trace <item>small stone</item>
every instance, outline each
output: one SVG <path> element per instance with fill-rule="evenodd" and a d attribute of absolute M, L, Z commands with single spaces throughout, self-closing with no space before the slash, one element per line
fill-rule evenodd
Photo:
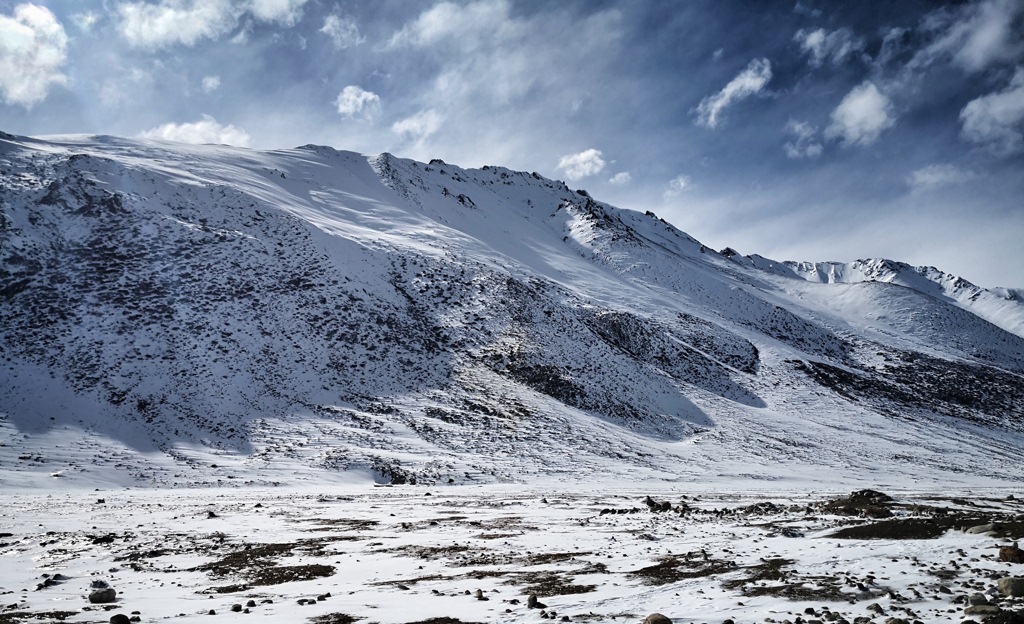
<path fill-rule="evenodd" d="M 255 607 L 257 606 L 255 601 L 250 599 L 246 604 L 245 606 L 248 607 Z"/>
<path fill-rule="evenodd" d="M 872 611 L 879 614 L 883 614 L 884 610 L 882 606 L 877 603 L 872 603 L 866 607 L 868 611 Z"/>
<path fill-rule="evenodd" d="M 111 616 L 109 620 L 110 624 L 131 624 L 131 619 L 127 616 L 123 614 L 119 613 Z"/>
<path fill-rule="evenodd" d="M 980 593 L 976 593 L 968 596 L 968 604 L 972 606 L 981 605 L 985 605 L 989 604 L 988 598 L 984 594 Z"/>
<path fill-rule="evenodd" d="M 651 614 L 644 619 L 643 624 L 672 624 L 672 620 L 666 616 L 660 613 L 655 612 Z"/>
<path fill-rule="evenodd" d="M 90 593 L 88 597 L 90 603 L 95 604 L 114 603 L 116 599 L 116 590 L 109 588 L 99 589 Z"/>
<path fill-rule="evenodd" d="M 478 600 L 485 601 L 489 599 L 484 595 L 482 590 L 480 589 L 476 589 L 473 594 L 476 599 Z"/>
<path fill-rule="evenodd" d="M 531 609 L 542 609 L 546 608 L 546 604 L 540 603 L 536 594 L 531 594 L 528 598 L 527 603 L 527 607 Z"/>
<path fill-rule="evenodd" d="M 214 609 L 210 609 L 212 610 L 209 610 L 208 615 L 216 615 L 216 611 Z"/>
<path fill-rule="evenodd" d="M 241 612 L 242 610 L 242 605 L 237 603 L 231 606 L 231 611 L 234 612 Z"/>

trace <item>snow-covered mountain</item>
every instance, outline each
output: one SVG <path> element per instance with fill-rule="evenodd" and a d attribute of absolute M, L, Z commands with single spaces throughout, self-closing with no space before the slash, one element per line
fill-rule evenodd
<path fill-rule="evenodd" d="M 424 164 L 384 154 L 370 157 L 316 145 L 270 152 L 101 137 L 0 137 L 0 484 L 29 485 L 56 475 L 73 485 L 322 482 L 364 478 L 451 482 L 609 478 L 676 481 L 715 480 L 770 484 L 999 483 L 1024 478 L 1024 299 L 1019 291 L 983 289 L 941 272 L 885 260 L 814 264 L 781 262 L 711 250 L 654 215 L 618 209 L 554 180 L 498 167 L 465 169 L 436 160 Z"/>

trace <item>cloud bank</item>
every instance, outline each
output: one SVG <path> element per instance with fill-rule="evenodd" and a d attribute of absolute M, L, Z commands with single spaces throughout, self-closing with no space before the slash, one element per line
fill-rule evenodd
<path fill-rule="evenodd" d="M 179 124 L 168 123 L 140 133 L 139 138 L 167 140 L 195 144 L 224 144 L 247 148 L 251 143 L 251 138 L 245 131 L 232 125 L 221 125 L 212 117 L 204 114 L 199 121 Z"/>

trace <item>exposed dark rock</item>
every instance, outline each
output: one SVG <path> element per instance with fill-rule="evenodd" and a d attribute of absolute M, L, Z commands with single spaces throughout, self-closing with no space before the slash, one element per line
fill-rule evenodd
<path fill-rule="evenodd" d="M 89 602 L 95 604 L 115 603 L 117 592 L 113 588 L 109 588 L 99 589 L 91 592 L 88 597 Z"/>

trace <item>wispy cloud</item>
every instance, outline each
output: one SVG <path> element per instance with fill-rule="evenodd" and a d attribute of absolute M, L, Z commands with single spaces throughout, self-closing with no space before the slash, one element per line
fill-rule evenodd
<path fill-rule="evenodd" d="M 568 179 L 574 181 L 600 173 L 605 167 L 606 163 L 600 150 L 591 148 L 581 152 L 564 156 L 560 158 L 556 169 L 563 172 Z"/>
<path fill-rule="evenodd" d="M 786 124 L 786 130 L 793 138 L 785 143 L 783 147 L 787 157 L 791 159 L 799 159 L 804 158 L 811 159 L 819 157 L 823 151 L 823 145 L 816 139 L 817 129 L 806 122 L 791 120 Z"/>
<path fill-rule="evenodd" d="M 1013 155 L 1024 151 L 1024 68 L 1018 68 L 1006 89 L 974 99 L 963 108 L 960 114 L 962 125 L 961 136 L 970 142 L 981 145 L 998 155 L 1005 156 Z"/>
<path fill-rule="evenodd" d="M 337 49 L 343 49 L 352 47 L 363 43 L 366 39 L 360 33 L 357 22 L 352 18 L 341 16 L 336 14 L 332 14 L 325 17 L 323 27 L 318 31 L 330 37 Z"/>
<path fill-rule="evenodd" d="M 415 142 L 419 142 L 429 137 L 438 131 L 442 125 L 443 117 L 436 110 L 430 109 L 422 111 L 398 121 L 393 124 L 391 128 L 393 132 L 402 136 Z"/>
<path fill-rule="evenodd" d="M 202 90 L 206 93 L 211 93 L 219 88 L 221 84 L 220 76 L 215 75 L 207 75 L 202 80 Z"/>
<path fill-rule="evenodd" d="M 66 84 L 66 79 L 63 70 L 67 55 L 68 38 L 63 27 L 47 8 L 31 4 L 21 4 L 16 7 L 13 16 L 0 15 L 0 93 L 6 103 L 22 106 L 29 109 L 45 99 L 52 86 Z"/>
<path fill-rule="evenodd" d="M 907 177 L 907 184 L 913 191 L 926 191 L 948 186 L 963 184 L 973 179 L 975 175 L 954 165 L 946 163 L 939 163 L 926 166 L 916 170 Z"/>
<path fill-rule="evenodd" d="M 837 139 L 845 146 L 857 145 L 866 146 L 877 141 L 881 133 L 895 124 L 895 119 L 891 102 L 872 82 L 866 81 L 851 90 L 831 113 L 832 122 L 826 129 L 825 134 L 826 138 Z"/>
<path fill-rule="evenodd" d="M 684 174 L 680 174 L 668 182 L 664 193 L 665 197 L 670 197 L 677 196 L 690 189 L 692 185 L 692 180 L 690 176 Z"/>
<path fill-rule="evenodd" d="M 212 117 L 204 114 L 199 121 L 179 124 L 169 123 L 141 132 L 138 136 L 142 138 L 165 140 L 196 144 L 225 144 L 243 147 L 251 145 L 251 138 L 243 129 L 230 125 L 221 125 Z"/>
<path fill-rule="evenodd" d="M 273 22 L 285 26 L 292 26 L 301 18 L 302 8 L 309 0 L 249 0 L 249 9 L 256 19 L 266 22 Z"/>
<path fill-rule="evenodd" d="M 623 186 L 630 183 L 632 179 L 630 172 L 626 171 L 616 173 L 616 174 L 609 179 L 609 183 L 618 186 Z"/>
<path fill-rule="evenodd" d="M 354 85 L 348 85 L 342 90 L 335 101 L 338 113 L 344 117 L 351 118 L 358 115 L 371 116 L 379 107 L 380 99 L 377 94 Z"/>
<path fill-rule="evenodd" d="M 929 64 L 948 57 L 955 64 L 968 71 L 975 72 L 983 70 L 996 62 L 1012 62 L 1020 57 L 1024 49 L 1020 28 L 1021 18 L 1024 14 L 1024 4 L 1017 0 L 984 0 L 980 2 L 968 3 L 954 10 L 941 11 L 930 14 L 925 21 L 925 30 L 936 34 L 931 42 L 921 50 L 915 59 L 915 65 Z"/>
<path fill-rule="evenodd" d="M 864 50 L 864 40 L 854 36 L 850 28 L 843 28 L 830 32 L 822 28 L 812 30 L 802 29 L 797 32 L 794 38 L 808 58 L 809 62 L 812 66 L 819 67 L 827 61 L 834 65 L 838 65 L 854 54 Z"/>
<path fill-rule="evenodd" d="M 702 100 L 697 108 L 697 124 L 716 129 L 721 120 L 722 114 L 725 109 L 736 102 L 758 93 L 763 90 L 772 77 L 771 63 L 768 59 L 760 58 L 751 61 L 746 68 L 732 80 L 719 92 Z"/>
<path fill-rule="evenodd" d="M 171 0 L 165 0 L 157 4 L 141 2 L 128 2 L 118 6 L 120 32 L 131 46 L 154 49 L 177 44 L 191 46 L 203 39 L 214 39 L 232 29 L 237 22 L 237 13 L 229 0 L 194 0 L 190 3 Z"/>

